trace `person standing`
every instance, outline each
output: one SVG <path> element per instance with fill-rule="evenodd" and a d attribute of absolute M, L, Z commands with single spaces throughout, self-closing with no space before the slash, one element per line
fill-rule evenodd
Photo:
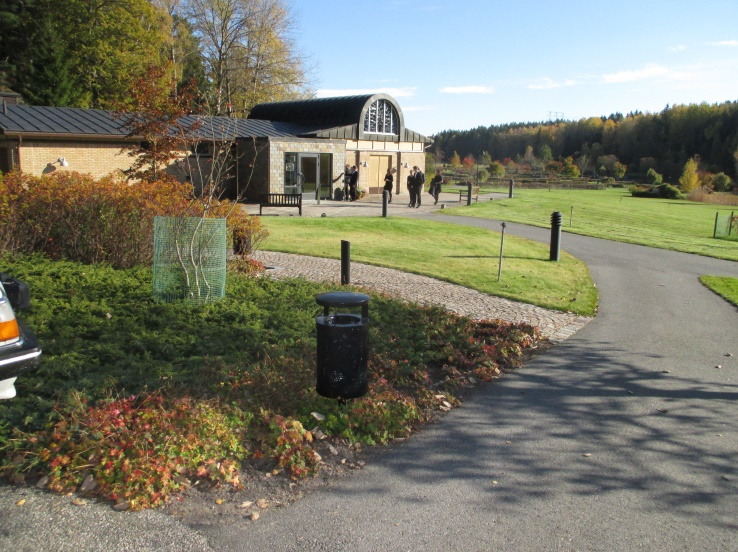
<path fill-rule="evenodd" d="M 349 180 L 349 195 L 350 201 L 354 201 L 357 199 L 356 196 L 359 174 L 358 169 L 355 165 L 351 167 L 351 172 Z"/>
<path fill-rule="evenodd" d="M 436 175 L 434 177 L 431 181 L 430 186 L 430 193 L 435 199 L 434 205 L 437 204 L 443 181 L 443 178 L 441 174 L 441 170 L 437 169 Z"/>
<path fill-rule="evenodd" d="M 349 184 L 351 173 L 351 168 L 349 164 L 346 164 L 343 172 L 336 177 L 333 181 L 333 184 L 343 177 L 343 194 L 342 201 L 348 201 Z"/>
<path fill-rule="evenodd" d="M 406 186 L 409 194 L 409 202 L 408 207 L 412 208 L 415 207 L 416 201 L 415 179 L 414 174 L 414 169 L 411 170 L 407 178 Z"/>
<path fill-rule="evenodd" d="M 425 181 L 425 177 L 424 173 L 420 170 L 418 166 L 414 166 L 413 169 L 414 173 L 415 191 L 416 202 L 415 205 L 416 208 L 420 208 L 423 188 Z"/>
<path fill-rule="evenodd" d="M 393 181 L 393 177 L 391 168 L 388 168 L 384 180 L 384 190 L 388 192 L 388 203 L 392 203 Z"/>

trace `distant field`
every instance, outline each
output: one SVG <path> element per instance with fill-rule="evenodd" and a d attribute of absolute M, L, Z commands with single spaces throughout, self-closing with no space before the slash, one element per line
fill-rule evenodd
<path fill-rule="evenodd" d="M 684 201 L 643 198 L 633 198 L 626 189 L 611 188 L 606 190 L 539 190 L 515 189 L 513 200 L 509 198 L 481 201 L 472 205 L 445 209 L 444 213 L 528 224 L 543 227 L 550 227 L 551 215 L 555 210 L 563 214 L 563 231 L 618 241 L 738 261 L 738 242 L 712 238 L 716 212 L 729 213 L 737 208 Z"/>

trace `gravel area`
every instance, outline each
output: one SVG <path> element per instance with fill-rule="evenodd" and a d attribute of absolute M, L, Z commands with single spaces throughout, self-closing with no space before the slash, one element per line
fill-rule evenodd
<path fill-rule="evenodd" d="M 553 342 L 562 342 L 591 320 L 591 318 L 546 309 L 489 295 L 457 285 L 427 277 L 387 268 L 352 262 L 350 272 L 352 285 L 361 286 L 424 305 L 439 305 L 450 311 L 476 319 L 500 319 L 508 322 L 527 323 L 538 327 L 539 331 Z M 340 283 L 340 260 L 320 258 L 267 251 L 257 251 L 254 257 L 270 268 L 266 273 L 273 278 L 303 277 L 311 281 L 326 281 Z"/>

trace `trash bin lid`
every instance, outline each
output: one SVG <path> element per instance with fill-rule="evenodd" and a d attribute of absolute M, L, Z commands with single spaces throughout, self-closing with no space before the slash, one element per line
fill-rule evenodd
<path fill-rule="evenodd" d="M 316 295 L 315 298 L 318 304 L 327 308 L 334 307 L 360 307 L 368 306 L 370 296 L 366 294 L 351 292 L 342 292 L 328 292 Z"/>

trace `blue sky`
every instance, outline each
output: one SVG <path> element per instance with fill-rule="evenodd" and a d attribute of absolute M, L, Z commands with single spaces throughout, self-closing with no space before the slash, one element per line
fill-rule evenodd
<path fill-rule="evenodd" d="M 467 129 L 511 122 L 544 121 L 558 117 L 569 120 L 634 111 L 659 112 L 667 105 L 738 100 L 738 0 L 650 0 L 584 1 L 408 0 L 293 0 L 297 46 L 315 64 L 314 85 L 319 97 L 384 92 L 398 99 L 408 128 L 427 135 L 450 129 Z"/>

